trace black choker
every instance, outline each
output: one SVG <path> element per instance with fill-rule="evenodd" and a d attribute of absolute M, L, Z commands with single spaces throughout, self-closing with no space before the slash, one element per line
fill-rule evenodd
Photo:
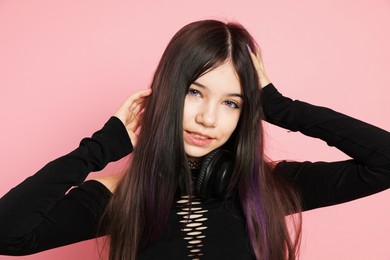
<path fill-rule="evenodd" d="M 200 169 L 202 163 L 201 160 L 188 160 L 188 163 L 189 169 Z"/>

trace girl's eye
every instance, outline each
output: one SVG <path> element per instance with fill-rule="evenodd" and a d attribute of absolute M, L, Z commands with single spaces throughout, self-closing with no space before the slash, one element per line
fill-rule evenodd
<path fill-rule="evenodd" d="M 224 104 L 231 108 L 239 109 L 237 108 L 239 108 L 239 104 L 238 106 L 237 102 L 231 100 L 227 100 L 223 102 L 225 103 Z"/>
<path fill-rule="evenodd" d="M 199 96 L 202 94 L 197 90 L 193 89 L 189 88 L 191 89 L 188 89 L 187 93 L 193 96 Z"/>

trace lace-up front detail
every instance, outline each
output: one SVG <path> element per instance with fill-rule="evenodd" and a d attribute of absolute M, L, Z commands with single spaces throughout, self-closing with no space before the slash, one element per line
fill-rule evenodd
<path fill-rule="evenodd" d="M 201 198 L 193 197 L 191 201 L 189 200 L 189 196 L 185 196 L 181 196 L 177 203 L 178 210 L 177 215 L 179 215 L 181 219 L 180 222 L 182 226 L 181 230 L 184 234 L 184 238 L 187 242 L 188 256 L 193 260 L 200 260 L 203 255 L 203 248 L 204 244 L 203 239 L 207 236 L 205 236 L 204 231 L 208 227 L 204 225 L 207 220 L 207 214 L 208 210 L 202 208 Z"/>

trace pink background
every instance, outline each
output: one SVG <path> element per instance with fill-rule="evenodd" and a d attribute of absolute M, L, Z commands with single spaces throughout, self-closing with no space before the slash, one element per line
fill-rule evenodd
<path fill-rule="evenodd" d="M 101 127 L 127 95 L 140 88 L 147 87 L 164 48 L 175 32 L 184 25 L 195 20 L 210 18 L 239 21 L 252 33 L 262 47 L 265 64 L 271 79 L 282 93 L 291 97 L 330 107 L 390 130 L 390 106 L 388 102 L 390 91 L 390 0 L 361 1 L 357 0 L 249 1 L 204 0 L 190 1 L 106 1 L 88 0 L 55 1 L 49 0 L 21 1 L 1 0 L 0 5 L 0 114 L 1 121 L 0 150 L 2 171 L 0 186 L 0 196 L 43 166 L 47 162 L 75 148 L 80 139 Z M 345 204 L 304 213 L 304 229 L 300 259 L 390 259 L 389 243 L 390 221 L 390 190 L 376 195 Z M 347 158 L 343 154 L 317 140 L 268 126 L 268 152 L 274 159 L 315 160 L 333 161 Z M 24 259 L 98 259 L 95 239 L 22 258 Z M 122 164 L 118 163 L 107 168 L 106 173 L 118 170 Z M 14 259 L 12 257 L 0 256 L 2 260 Z"/>

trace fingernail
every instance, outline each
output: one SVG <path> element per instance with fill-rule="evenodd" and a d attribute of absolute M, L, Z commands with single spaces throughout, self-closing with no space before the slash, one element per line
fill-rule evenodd
<path fill-rule="evenodd" d="M 253 52 L 250 47 L 249 44 L 246 44 L 247 48 L 250 53 L 254 53 Z"/>

